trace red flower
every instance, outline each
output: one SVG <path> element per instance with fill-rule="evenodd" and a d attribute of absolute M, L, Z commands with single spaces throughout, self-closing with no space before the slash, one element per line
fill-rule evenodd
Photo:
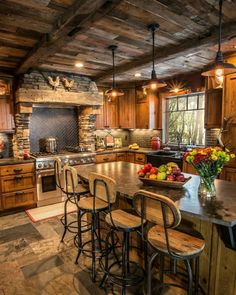
<path fill-rule="evenodd" d="M 208 156 L 206 155 L 197 154 L 194 158 L 193 163 L 196 164 L 197 164 L 203 161 L 208 159 Z"/>

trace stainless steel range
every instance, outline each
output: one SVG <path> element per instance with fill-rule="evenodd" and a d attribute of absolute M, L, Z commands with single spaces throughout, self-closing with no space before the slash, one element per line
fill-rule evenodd
<path fill-rule="evenodd" d="M 62 165 L 68 164 L 75 167 L 78 166 L 95 163 L 95 153 L 89 152 L 77 152 L 77 153 L 65 151 L 57 154 L 41 153 L 42 152 L 36 153 L 32 153 L 31 157 L 35 159 L 36 163 L 36 175 L 37 197 L 37 206 L 43 206 L 60 202 L 64 201 L 65 195 L 61 191 L 56 185 L 56 182 L 54 172 L 54 157 L 60 157 L 62 161 Z M 63 182 L 63 178 L 61 181 Z"/>

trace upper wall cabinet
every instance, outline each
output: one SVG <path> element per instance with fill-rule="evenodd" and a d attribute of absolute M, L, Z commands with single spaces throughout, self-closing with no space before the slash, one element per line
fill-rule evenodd
<path fill-rule="evenodd" d="M 107 128 L 135 128 L 135 89 L 124 89 L 124 96 L 116 98 L 112 98 L 112 100 L 108 102 L 108 98 L 104 96 L 104 105 L 100 109 L 100 114 L 96 116 L 96 121 L 95 125 L 96 129 Z"/>
<path fill-rule="evenodd" d="M 224 117 L 235 117 L 236 119 L 236 72 L 235 74 L 227 75 L 225 78 L 224 97 Z"/>
<path fill-rule="evenodd" d="M 134 88 L 132 89 L 125 89 L 124 92 L 124 96 L 119 97 L 119 128 L 131 128 L 129 129 L 135 128 L 135 90 Z"/>
<path fill-rule="evenodd" d="M 13 104 L 11 88 L 11 81 L 0 77 L 0 132 L 13 132 L 14 126 L 13 108 Z"/>
<path fill-rule="evenodd" d="M 158 96 L 158 92 L 151 92 L 145 95 L 141 87 L 137 87 L 136 90 L 136 128 L 145 129 L 162 129 L 161 104 L 161 100 Z"/>

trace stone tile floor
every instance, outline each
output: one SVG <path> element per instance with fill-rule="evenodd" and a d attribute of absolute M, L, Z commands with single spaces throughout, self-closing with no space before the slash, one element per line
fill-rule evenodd
<path fill-rule="evenodd" d="M 0 217 L 0 295 L 101 295 L 122 294 L 119 288 L 113 288 L 108 285 L 105 290 L 98 287 L 99 283 L 92 283 L 88 269 L 88 260 L 81 255 L 78 266 L 74 263 L 77 253 L 73 238 L 74 234 L 67 233 L 64 243 L 59 242 L 62 235 L 63 227 L 58 216 L 51 219 L 35 223 L 31 222 L 27 215 L 23 212 L 15 214 Z M 139 295 L 144 294 L 142 285 L 128 291 L 126 295 Z M 76 214 L 70 214 L 70 220 L 76 220 Z M 167 294 L 180 294 L 177 292 L 168 290 Z"/>

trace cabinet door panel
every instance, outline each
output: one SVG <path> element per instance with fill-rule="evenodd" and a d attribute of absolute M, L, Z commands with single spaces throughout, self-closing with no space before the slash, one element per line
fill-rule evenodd
<path fill-rule="evenodd" d="M 219 128 L 221 127 L 222 101 L 222 89 L 210 89 L 206 91 L 205 108 L 205 128 Z"/>
<path fill-rule="evenodd" d="M 142 129 L 146 129 L 149 128 L 149 116 L 148 103 L 146 102 L 136 103 L 136 128 Z"/>
<path fill-rule="evenodd" d="M 1 178 L 1 185 L 2 193 L 13 192 L 13 191 L 22 190 L 34 187 L 35 183 L 35 178 L 33 174 L 31 173 L 27 173 L 25 174 L 18 175 L 12 176 L 5 176 Z"/>
<path fill-rule="evenodd" d="M 104 105 L 105 123 L 105 127 L 114 128 L 118 128 L 118 98 L 114 99 L 113 98 L 111 102 L 110 103 L 106 97 L 105 100 Z"/>
<path fill-rule="evenodd" d="M 10 98 L 0 98 L 0 132 L 13 131 L 14 125 L 13 119 L 12 104 Z"/>
<path fill-rule="evenodd" d="M 103 163 L 116 161 L 116 154 L 104 154 L 100 155 L 96 155 L 96 163 Z"/>
<path fill-rule="evenodd" d="M 128 89 L 124 90 L 124 96 L 119 97 L 119 128 L 135 128 L 135 90 L 133 89 Z"/>
<path fill-rule="evenodd" d="M 220 176 L 221 179 L 232 182 L 236 183 L 236 168 L 226 167 L 224 167 L 221 175 Z"/>
<path fill-rule="evenodd" d="M 233 74 L 226 76 L 225 80 L 224 95 L 224 116 L 227 117 L 235 117 L 236 115 L 236 98 L 235 100 L 236 94 L 236 74 Z"/>
<path fill-rule="evenodd" d="M 28 206 L 33 204 L 36 203 L 36 198 L 34 189 L 30 189 L 32 190 L 27 190 L 9 193 L 2 196 L 3 209 L 9 209 L 24 206 Z"/>
<path fill-rule="evenodd" d="M 128 152 L 127 155 L 127 162 L 129 162 L 134 163 L 135 161 L 135 154 L 130 152 Z"/>

